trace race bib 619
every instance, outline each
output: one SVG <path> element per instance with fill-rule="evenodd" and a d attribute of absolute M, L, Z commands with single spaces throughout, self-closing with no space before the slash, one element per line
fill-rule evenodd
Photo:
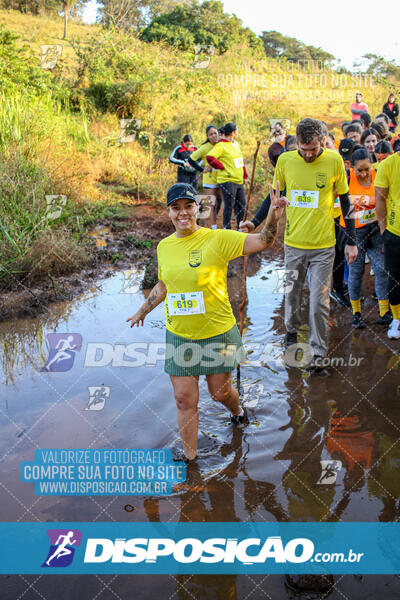
<path fill-rule="evenodd" d="M 200 314 L 205 313 L 203 292 L 188 292 L 186 293 L 171 293 L 167 294 L 168 313 L 172 316 L 180 316 Z"/>

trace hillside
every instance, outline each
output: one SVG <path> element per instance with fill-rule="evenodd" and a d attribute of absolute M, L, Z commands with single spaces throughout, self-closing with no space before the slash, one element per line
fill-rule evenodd
<path fill-rule="evenodd" d="M 267 152 L 271 118 L 287 119 L 293 134 L 297 120 L 307 116 L 325 119 L 337 134 L 340 122 L 349 118 L 349 105 L 357 91 L 362 91 L 373 115 L 380 111 L 388 90 L 370 78 L 326 71 L 323 64 L 278 62 L 246 47 L 237 47 L 224 54 L 203 57 L 203 64 L 194 63 L 194 55 L 160 43 L 145 43 L 132 36 L 105 31 L 99 26 L 88 26 L 70 23 L 68 40 L 62 40 L 63 27 L 62 18 L 55 20 L 24 15 L 18 12 L 0 11 L 0 24 L 20 36 L 15 47 L 29 46 L 24 56 L 4 45 L 4 60 L 11 61 L 3 76 L 0 121 L 1 168 L 13 183 L 1 187 L 8 200 L 2 205 L 4 227 L 0 235 L 2 246 L 0 258 L 12 274 L 30 272 L 37 250 L 31 253 L 42 228 L 48 244 L 55 227 L 62 226 L 74 233 L 78 255 L 82 230 L 87 222 L 92 223 L 104 205 L 134 204 L 139 201 L 163 202 L 166 188 L 175 181 L 175 169 L 168 161 L 168 154 L 186 132 L 190 132 L 196 144 L 204 141 L 204 127 L 211 122 L 218 126 L 228 121 L 237 121 L 245 159 L 249 165 L 258 138 L 262 143 L 256 174 L 255 204 L 263 197 L 270 174 Z M 45 224 L 33 218 L 32 197 L 40 216 L 46 212 L 45 197 L 49 194 L 65 194 L 69 201 L 62 218 Z M 53 70 L 39 69 L 40 44 L 62 44 L 62 54 Z M 135 118 L 134 142 L 121 137 L 120 118 Z M 21 219 L 32 224 L 21 231 Z M 20 203 L 19 214 L 15 210 L 16 197 Z M 31 82 L 42 75 L 35 88 Z"/>
<path fill-rule="evenodd" d="M 21 43 L 27 43 L 40 58 L 40 44 L 61 44 L 63 47 L 62 56 L 63 60 L 68 66 L 76 64 L 76 56 L 68 40 L 62 40 L 63 30 L 63 18 L 55 19 L 30 15 L 11 10 L 0 10 L 0 24 L 12 31 L 21 38 Z M 87 25 L 79 24 L 69 21 L 68 26 L 68 39 L 75 38 L 84 39 L 101 29 L 98 25 Z"/>

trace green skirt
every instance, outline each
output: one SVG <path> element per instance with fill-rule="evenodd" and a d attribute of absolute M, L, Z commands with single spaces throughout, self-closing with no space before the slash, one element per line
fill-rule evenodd
<path fill-rule="evenodd" d="M 222 334 L 201 340 L 189 340 L 166 330 L 166 346 L 165 373 L 176 376 L 195 376 L 229 372 L 233 371 L 245 357 L 245 352 L 237 325 L 235 324 L 230 330 Z"/>

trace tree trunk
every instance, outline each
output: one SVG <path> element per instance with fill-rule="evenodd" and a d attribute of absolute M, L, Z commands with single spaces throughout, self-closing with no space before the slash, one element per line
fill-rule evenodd
<path fill-rule="evenodd" d="M 67 25 L 68 17 L 69 7 L 68 3 L 64 1 L 63 3 L 64 19 L 64 31 L 63 38 L 61 39 L 66 39 L 67 35 Z"/>

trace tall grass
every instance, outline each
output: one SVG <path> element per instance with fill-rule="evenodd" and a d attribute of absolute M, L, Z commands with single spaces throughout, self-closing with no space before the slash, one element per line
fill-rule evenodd
<path fill-rule="evenodd" d="M 31 97 L 17 91 L 13 94 L 2 92 L 0 98 L 0 282 L 18 280 L 27 275 L 39 274 L 46 270 L 46 265 L 54 271 L 67 271 L 73 268 L 70 257 L 80 263 L 85 254 L 79 251 L 78 243 L 68 233 L 68 229 L 73 229 L 73 213 L 68 220 L 61 218 L 54 222 L 48 219 L 46 195 L 69 194 L 69 200 L 73 202 L 74 189 L 70 181 L 61 177 L 57 169 L 52 148 L 64 144 L 70 149 L 76 140 L 85 145 L 89 142 L 88 127 L 84 114 L 72 115 L 67 113 L 66 120 L 60 110 L 59 100 L 54 100 L 49 94 L 39 97 Z M 61 264 L 56 266 L 53 256 L 50 262 L 43 256 L 38 256 L 38 247 L 44 252 L 48 260 L 54 254 L 52 244 L 58 245 Z M 62 225 L 64 240 L 54 238 L 53 229 Z"/>

